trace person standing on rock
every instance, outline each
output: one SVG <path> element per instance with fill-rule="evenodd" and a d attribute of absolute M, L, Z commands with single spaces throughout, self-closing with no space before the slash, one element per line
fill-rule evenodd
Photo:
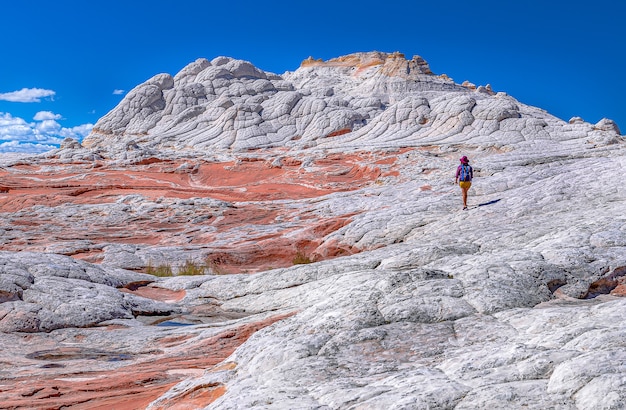
<path fill-rule="evenodd" d="M 468 191 L 471 186 L 471 182 L 473 178 L 473 168 L 469 164 L 469 160 L 466 155 L 459 159 L 461 163 L 456 170 L 455 184 L 458 183 L 462 191 L 463 205 L 463 210 L 468 210 L 467 201 Z"/>

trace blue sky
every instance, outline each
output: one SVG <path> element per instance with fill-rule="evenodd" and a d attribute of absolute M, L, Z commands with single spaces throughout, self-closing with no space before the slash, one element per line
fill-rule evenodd
<path fill-rule="evenodd" d="M 158 73 L 175 73 L 199 57 L 210 59 L 224 55 L 249 61 L 261 69 L 279 74 L 295 70 L 307 56 L 326 59 L 361 51 L 403 52 L 407 58 L 420 54 L 437 74 L 445 73 L 459 83 L 467 80 L 477 85 L 490 84 L 495 91 L 504 91 L 524 103 L 537 106 L 564 120 L 578 115 L 592 124 L 604 117 L 614 119 L 626 134 L 626 110 L 621 102 L 626 93 L 626 35 L 622 29 L 626 15 L 626 2 L 610 0 L 556 2 L 534 0 L 513 2 L 489 0 L 461 1 L 327 1 L 203 1 L 59 0 L 55 1 L 22 0 L 0 2 L 0 152 L 18 151 L 39 152 L 52 148 L 68 135 L 81 139 L 96 121 L 117 105 L 129 90 Z"/>

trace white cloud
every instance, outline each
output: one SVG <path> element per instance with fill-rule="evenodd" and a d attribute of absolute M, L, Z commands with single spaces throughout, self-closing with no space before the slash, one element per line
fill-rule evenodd
<path fill-rule="evenodd" d="M 62 127 L 59 123 L 54 120 L 46 120 L 37 122 L 33 125 L 35 129 L 39 135 L 54 135 L 58 134 Z"/>
<path fill-rule="evenodd" d="M 125 90 L 121 89 L 115 89 L 113 92 L 114 95 L 121 95 L 125 93 Z"/>
<path fill-rule="evenodd" d="M 80 140 L 87 136 L 93 127 L 93 124 L 84 124 L 69 128 L 62 127 L 56 120 L 63 118 L 61 115 L 46 111 L 42 111 L 37 113 L 34 118 L 35 122 L 28 122 L 23 119 L 18 117 L 14 117 L 9 113 L 4 113 L 0 112 L 0 142 L 0 153 L 5 152 L 44 152 L 58 147 L 64 138 L 69 137 Z"/>
<path fill-rule="evenodd" d="M 5 153 L 27 153 L 36 154 L 46 152 L 59 147 L 51 145 L 32 143 L 22 143 L 18 141 L 10 141 L 6 142 L 0 143 L 0 154 Z"/>
<path fill-rule="evenodd" d="M 0 139 L 19 139 L 17 140 L 28 139 L 32 134 L 32 128 L 27 122 L 20 118 L 13 117 L 8 113 L 0 113 Z"/>
<path fill-rule="evenodd" d="M 50 120 L 58 120 L 62 118 L 63 117 L 59 114 L 55 114 L 49 111 L 39 111 L 41 112 L 37 112 L 33 118 L 33 119 L 37 121 Z"/>
<path fill-rule="evenodd" d="M 65 138 L 70 137 L 80 141 L 89 134 L 94 126 L 93 124 L 87 123 L 89 124 L 84 124 L 70 128 L 62 128 L 59 134 L 60 135 Z"/>
<path fill-rule="evenodd" d="M 8 101 L 13 102 L 21 102 L 25 103 L 40 102 L 42 98 L 53 97 L 56 93 L 55 91 L 51 90 L 36 88 L 23 88 L 22 90 L 5 93 L 0 93 L 0 100 Z"/>

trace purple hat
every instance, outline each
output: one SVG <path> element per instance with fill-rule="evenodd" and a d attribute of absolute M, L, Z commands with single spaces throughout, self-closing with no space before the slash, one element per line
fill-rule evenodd
<path fill-rule="evenodd" d="M 460 162 L 464 164 L 469 163 L 469 160 L 467 156 L 464 156 L 460 158 Z"/>

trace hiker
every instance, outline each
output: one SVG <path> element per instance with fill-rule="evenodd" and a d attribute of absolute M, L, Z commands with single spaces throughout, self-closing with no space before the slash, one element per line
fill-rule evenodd
<path fill-rule="evenodd" d="M 467 201 L 468 191 L 471 186 L 471 182 L 473 177 L 473 168 L 469 164 L 469 160 L 466 156 L 462 156 L 464 157 L 460 158 L 461 165 L 459 165 L 456 172 L 455 185 L 457 182 L 462 190 L 463 204 L 463 210 L 468 210 Z"/>

